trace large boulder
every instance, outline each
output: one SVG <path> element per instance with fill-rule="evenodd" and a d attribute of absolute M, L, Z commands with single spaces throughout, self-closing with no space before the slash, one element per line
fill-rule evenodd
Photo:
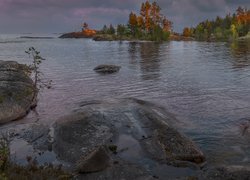
<path fill-rule="evenodd" d="M 31 79 L 28 74 L 28 68 L 26 65 L 22 65 L 12 61 L 0 61 L 0 123 L 5 123 L 11 121 L 16 120 L 25 116 L 30 109 L 35 106 L 36 98 L 36 89 Z"/>
<path fill-rule="evenodd" d="M 141 170 L 141 175 L 145 175 L 150 164 L 162 164 L 177 166 L 192 167 L 198 167 L 206 160 L 200 149 L 196 146 L 194 142 L 183 134 L 179 132 L 172 126 L 176 121 L 173 116 L 160 107 L 147 102 L 135 99 L 124 99 L 120 100 L 111 99 L 103 101 L 93 101 L 81 103 L 80 107 L 67 117 L 61 118 L 54 124 L 54 139 L 53 150 L 61 160 L 71 163 L 77 168 L 78 172 L 96 172 L 100 171 L 108 174 L 121 173 L 113 172 L 119 166 L 118 171 L 123 171 L 125 175 L 127 166 L 136 166 Z"/>
<path fill-rule="evenodd" d="M 98 73 L 107 74 L 109 74 L 114 73 L 119 71 L 121 67 L 120 66 L 112 65 L 98 65 L 98 66 L 94 68 L 94 71 Z"/>

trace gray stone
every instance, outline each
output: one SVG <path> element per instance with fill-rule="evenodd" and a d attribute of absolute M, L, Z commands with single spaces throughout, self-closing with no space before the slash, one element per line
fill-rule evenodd
<path fill-rule="evenodd" d="M 28 67 L 24 65 L 18 64 L 17 62 L 9 61 L 0 61 L 0 123 L 5 123 L 11 121 L 16 120 L 25 116 L 30 109 L 36 104 L 36 89 L 31 79 L 28 74 Z"/>

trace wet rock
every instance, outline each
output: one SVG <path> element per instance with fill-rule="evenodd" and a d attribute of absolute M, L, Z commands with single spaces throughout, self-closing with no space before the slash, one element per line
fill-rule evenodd
<path fill-rule="evenodd" d="M 87 112 L 83 113 L 75 113 L 73 114 L 58 120 L 54 127 L 54 145 L 53 150 L 57 153 L 59 158 L 63 159 L 76 165 L 79 159 L 87 156 L 97 147 L 103 146 L 112 136 L 112 134 L 109 127 L 99 121 L 99 119 L 102 120 L 102 115 L 97 113 L 91 112 L 93 113 Z"/>
<path fill-rule="evenodd" d="M 91 152 L 85 157 L 81 158 L 78 162 L 77 167 L 77 171 L 81 173 L 89 173 L 101 171 L 105 169 L 109 166 L 110 160 L 110 158 L 107 149 L 103 146 L 99 147 L 98 147 Z"/>
<path fill-rule="evenodd" d="M 95 66 L 94 71 L 95 71 L 99 73 L 105 73 L 109 74 L 114 73 L 119 71 L 121 67 L 120 66 L 112 65 L 100 65 L 96 67 Z"/>
<path fill-rule="evenodd" d="M 79 171 L 83 173 L 100 171 L 102 175 L 107 174 L 108 177 L 116 179 L 123 176 L 120 174 L 128 174 L 127 163 L 139 167 L 141 176 L 153 177 L 146 169 L 151 166 L 146 163 L 140 163 L 144 161 L 159 164 L 168 164 L 173 165 L 184 164 L 188 166 L 191 164 L 199 164 L 205 161 L 205 157 L 199 148 L 188 138 L 184 135 L 180 133 L 171 126 L 176 120 L 168 113 L 163 109 L 157 106 L 147 102 L 135 99 L 124 99 L 120 100 L 112 99 L 104 101 L 90 101 L 81 103 L 80 107 L 73 112 L 72 114 L 58 120 L 54 126 L 54 140 L 53 149 L 60 159 L 72 163 Z M 115 154 L 111 149 L 108 147 L 116 147 Z M 132 175 L 137 176 L 135 170 Z M 117 163 L 108 163 L 112 161 Z M 116 168 L 118 164 L 120 168 Z"/>
<path fill-rule="evenodd" d="M 30 109 L 35 105 L 36 101 L 35 93 L 36 91 L 32 80 L 28 75 L 28 67 L 24 65 L 18 64 L 17 62 L 9 61 L 0 61 L 0 123 L 5 123 L 11 121 L 16 120 L 25 116 Z"/>

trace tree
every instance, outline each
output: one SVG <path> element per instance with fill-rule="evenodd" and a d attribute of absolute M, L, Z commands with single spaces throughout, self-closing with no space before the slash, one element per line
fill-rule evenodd
<path fill-rule="evenodd" d="M 173 23 L 165 17 L 164 17 L 162 21 L 163 29 L 163 30 L 167 32 L 171 32 L 172 31 L 172 27 Z"/>
<path fill-rule="evenodd" d="M 151 25 L 150 11 L 151 5 L 149 1 L 146 1 L 145 6 L 145 27 L 148 33 L 150 31 Z"/>
<path fill-rule="evenodd" d="M 202 40 L 203 38 L 202 39 L 204 32 L 204 26 L 201 24 L 199 24 L 196 28 L 195 32 L 195 36 L 198 40 Z"/>
<path fill-rule="evenodd" d="M 223 38 L 223 34 L 222 29 L 221 27 L 216 27 L 215 29 L 215 33 L 214 34 L 216 39 L 222 39 Z"/>
<path fill-rule="evenodd" d="M 190 37 L 192 35 L 191 28 L 185 27 L 183 30 L 183 36 L 188 37 Z"/>
<path fill-rule="evenodd" d="M 132 11 L 129 16 L 129 24 L 128 25 L 130 29 L 133 36 L 135 36 L 135 35 L 137 28 L 137 18 L 136 13 L 135 15 Z"/>
<path fill-rule="evenodd" d="M 236 39 L 238 35 L 236 27 L 233 23 L 230 28 L 232 35 L 233 39 Z"/>
<path fill-rule="evenodd" d="M 108 30 L 108 34 L 112 34 L 111 35 L 115 34 L 116 30 L 115 32 L 115 29 L 111 23 Z"/>
<path fill-rule="evenodd" d="M 140 30 L 144 29 L 145 25 L 144 20 L 142 16 L 138 16 L 137 19 L 137 23 L 138 27 Z"/>
<path fill-rule="evenodd" d="M 169 32 L 171 32 L 172 28 L 172 22 L 167 19 L 166 17 L 162 16 L 160 12 L 161 10 L 160 6 L 155 2 L 152 3 L 152 5 L 149 1 L 145 1 L 147 2 L 141 4 L 140 14 L 138 17 L 135 13 L 131 12 L 129 18 L 128 26 L 133 36 L 138 38 L 144 37 L 144 38 L 153 40 L 156 39 L 160 39 L 156 36 L 163 37 L 163 34 L 165 34 L 164 38 L 166 39 L 165 37 L 169 36 Z"/>
<path fill-rule="evenodd" d="M 45 87 L 47 88 L 51 88 L 51 82 L 53 81 L 44 81 L 42 78 L 43 73 L 40 70 L 40 64 L 45 60 L 44 58 L 40 56 L 40 52 L 35 49 L 34 47 L 30 47 L 29 49 L 24 52 L 26 53 L 30 56 L 31 56 L 33 60 L 31 65 L 29 66 L 31 71 L 34 75 L 33 82 L 34 80 L 34 86 L 36 90 L 34 98 L 38 96 L 37 95 L 40 89 Z"/>
<path fill-rule="evenodd" d="M 125 35 L 126 33 L 126 27 L 124 25 L 120 24 L 118 24 L 117 29 L 117 35 L 120 36 L 120 37 Z"/>
<path fill-rule="evenodd" d="M 159 25 L 161 18 L 160 12 L 161 8 L 159 6 L 156 2 L 153 2 L 151 6 L 150 13 L 152 21 L 151 26 L 152 27 L 157 26 L 155 25 Z"/>
<path fill-rule="evenodd" d="M 106 34 L 108 33 L 108 30 L 107 25 L 104 25 L 101 31 L 101 33 Z"/>

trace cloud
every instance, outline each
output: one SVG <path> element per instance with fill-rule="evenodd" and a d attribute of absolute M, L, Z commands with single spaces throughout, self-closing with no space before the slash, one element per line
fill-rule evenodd
<path fill-rule="evenodd" d="M 97 0 L 0 0 L 0 32 L 61 32 L 72 31 L 80 29 L 80 25 L 83 21 L 87 21 L 91 27 L 100 28 L 105 24 L 110 24 L 127 23 L 128 19 L 128 15 L 131 11 L 135 11 L 138 13 L 141 4 L 144 0 L 107 0 L 103 1 Z M 165 15 L 174 22 L 174 30 L 181 31 L 184 26 L 196 25 L 199 22 L 205 19 L 210 19 L 214 18 L 218 15 L 223 16 L 230 12 L 233 12 L 240 5 L 246 7 L 250 6 L 250 0 L 171 0 L 157 0 L 158 4 L 161 6 L 163 14 Z"/>

